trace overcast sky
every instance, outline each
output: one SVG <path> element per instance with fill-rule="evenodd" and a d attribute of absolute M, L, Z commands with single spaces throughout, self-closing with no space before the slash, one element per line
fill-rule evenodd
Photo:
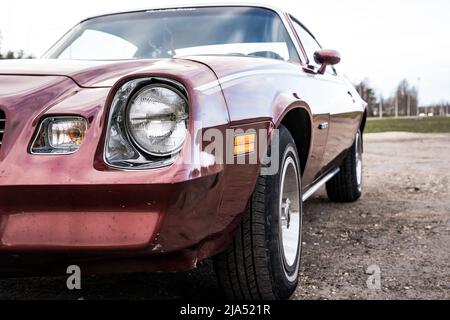
<path fill-rule="evenodd" d="M 291 13 L 299 19 L 313 32 L 324 47 L 340 50 L 343 60 L 340 68 L 354 83 L 367 77 L 380 93 L 387 95 L 392 93 L 397 84 L 402 78 L 406 78 L 414 85 L 419 86 L 421 105 L 450 99 L 450 51 L 450 16 L 450 0 L 319 0 L 299 0 L 295 1 L 281 0 L 267 0 L 263 3 L 274 4 Z M 113 0 L 105 1 L 85 0 L 69 1 L 41 0 L 37 1 L 27 0 L 18 1 L 2 0 L 0 6 L 0 29 L 3 37 L 2 50 L 14 50 L 23 49 L 39 57 L 66 31 L 83 18 L 101 13 L 157 6 L 163 3 L 171 4 L 188 3 L 210 3 L 215 1 L 187 0 L 167 0 L 163 1 L 145 0 Z"/>

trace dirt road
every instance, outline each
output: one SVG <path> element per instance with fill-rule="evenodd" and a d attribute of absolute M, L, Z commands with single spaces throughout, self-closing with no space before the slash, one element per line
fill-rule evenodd
<path fill-rule="evenodd" d="M 450 299 L 450 134 L 433 134 L 388 133 L 366 135 L 365 156 L 365 195 L 359 202 L 354 204 L 333 204 L 328 201 L 323 190 L 307 203 L 304 221 L 304 245 L 301 284 L 293 299 Z M 210 264 L 206 263 L 194 272 L 188 274 L 114 275 L 91 276 L 83 278 L 82 291 L 73 292 L 66 290 L 65 277 L 0 280 L 0 299 L 99 299 L 178 299 L 182 298 L 209 299 L 220 298 L 216 282 Z M 371 277 L 367 273 L 369 267 L 376 272 L 371 279 L 375 280 L 368 289 L 367 280 Z M 381 285 L 377 290 L 378 272 Z"/>

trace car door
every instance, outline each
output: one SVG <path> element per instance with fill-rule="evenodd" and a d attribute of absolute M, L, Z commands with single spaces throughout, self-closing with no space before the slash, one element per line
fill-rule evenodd
<path fill-rule="evenodd" d="M 342 77 L 338 75 L 334 67 L 328 66 L 324 75 L 318 72 L 321 66 L 315 61 L 314 56 L 315 52 L 322 49 L 318 42 L 308 29 L 301 24 L 298 20 L 291 16 L 291 22 L 307 60 L 304 66 L 304 70 L 315 80 L 313 86 L 309 87 L 305 93 L 308 102 L 313 104 L 318 102 L 322 103 L 316 113 L 315 111 L 313 117 L 314 144 L 318 144 L 311 166 L 311 171 L 315 172 L 314 180 L 320 178 L 329 168 L 333 166 L 333 162 L 352 142 L 353 137 L 348 136 L 348 131 L 353 131 L 346 128 L 346 120 L 354 102 L 347 84 Z M 311 105 L 311 109 L 318 109 L 317 105 Z"/>

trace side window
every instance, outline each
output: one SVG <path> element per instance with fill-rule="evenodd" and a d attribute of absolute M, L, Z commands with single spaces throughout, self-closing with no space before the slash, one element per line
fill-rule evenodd
<path fill-rule="evenodd" d="M 303 47 L 305 50 L 309 61 L 309 65 L 313 66 L 317 70 L 320 66 L 321 65 L 317 64 L 314 58 L 314 53 L 322 48 L 320 46 L 318 43 L 309 32 L 294 19 L 293 18 L 292 22 Z"/>

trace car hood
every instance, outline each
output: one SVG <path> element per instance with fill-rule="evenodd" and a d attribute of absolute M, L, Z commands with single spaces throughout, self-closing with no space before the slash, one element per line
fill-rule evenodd
<path fill-rule="evenodd" d="M 37 60 L 4 60 L 0 62 L 0 75 L 31 76 L 61 76 L 70 78 L 74 81 L 81 87 L 90 88 L 111 87 L 121 78 L 129 74 L 137 73 L 141 70 L 146 69 L 150 67 L 165 70 L 170 69 L 170 64 L 167 59 L 163 60 L 157 60 L 153 59 L 145 60 L 106 61 L 84 61 L 66 60 L 41 59 Z"/>
<path fill-rule="evenodd" d="M 160 72 L 165 73 L 172 73 L 187 72 L 189 67 L 193 67 L 192 63 L 204 65 L 220 79 L 238 72 L 248 71 L 258 69 L 273 68 L 286 63 L 269 59 L 248 58 L 244 57 L 210 56 L 191 56 L 182 58 L 167 59 L 126 60 L 122 61 L 98 61 L 64 60 L 49 59 L 27 60 L 4 60 L 0 61 L 0 76 L 4 75 L 27 76 L 62 76 L 70 78 L 81 87 L 90 88 L 107 88 L 112 87 L 120 78 L 130 75 Z"/>

